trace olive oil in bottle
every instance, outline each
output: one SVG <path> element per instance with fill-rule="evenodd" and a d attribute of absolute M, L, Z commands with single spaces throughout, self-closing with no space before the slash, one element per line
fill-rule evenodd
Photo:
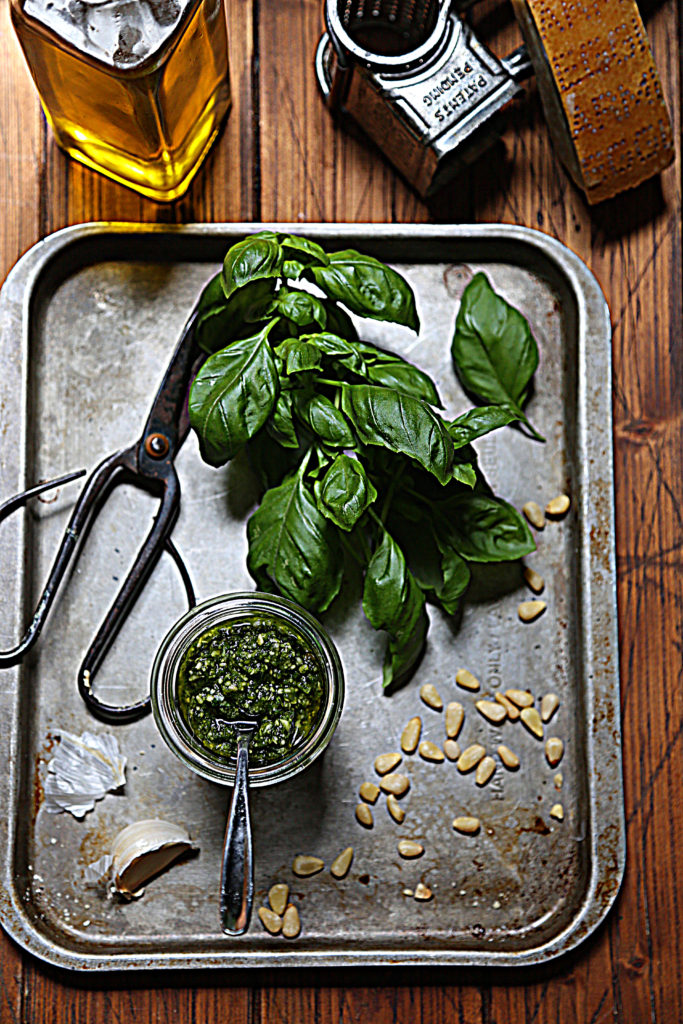
<path fill-rule="evenodd" d="M 216 136 L 230 105 L 226 27 L 222 0 L 10 0 L 13 23 L 40 96 L 45 115 L 60 146 L 72 157 L 153 199 L 171 201 L 185 191 Z"/>

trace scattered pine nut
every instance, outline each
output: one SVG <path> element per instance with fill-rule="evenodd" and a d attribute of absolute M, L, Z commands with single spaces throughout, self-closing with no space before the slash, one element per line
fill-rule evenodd
<path fill-rule="evenodd" d="M 365 803 L 360 803 L 356 806 L 355 813 L 356 818 L 360 824 L 367 828 L 372 828 L 374 823 L 371 808 Z"/>
<path fill-rule="evenodd" d="M 486 753 L 485 748 L 480 744 L 473 744 L 466 748 L 460 756 L 457 762 L 457 767 L 460 772 L 464 773 L 473 769 L 484 757 Z"/>
<path fill-rule="evenodd" d="M 495 700 L 505 708 L 508 718 L 512 721 L 518 720 L 520 716 L 520 709 L 507 697 L 503 694 L 499 692 L 495 694 Z"/>
<path fill-rule="evenodd" d="M 559 763 L 562 758 L 564 750 L 564 745 L 562 740 L 557 737 L 549 737 L 545 744 L 545 751 L 546 757 L 550 766 L 554 767 Z"/>
<path fill-rule="evenodd" d="M 445 720 L 446 734 L 449 739 L 456 739 L 462 726 L 464 718 L 464 707 L 458 702 L 451 702 L 446 706 Z"/>
<path fill-rule="evenodd" d="M 422 741 L 419 746 L 419 753 L 422 758 L 431 762 L 439 763 L 444 761 L 444 752 L 437 745 L 430 741 Z"/>
<path fill-rule="evenodd" d="M 378 786 L 374 783 L 365 781 L 367 782 L 362 783 L 359 789 L 359 794 L 362 800 L 366 801 L 367 803 L 374 804 L 379 796 L 380 790 Z"/>
<path fill-rule="evenodd" d="M 424 703 L 435 710 L 442 710 L 443 706 L 443 701 L 439 693 L 433 685 L 428 683 L 423 685 L 420 689 L 420 696 Z"/>
<path fill-rule="evenodd" d="M 452 739 L 447 739 L 444 743 L 444 747 L 443 747 L 445 755 L 450 761 L 457 761 L 460 756 L 461 752 L 460 746 L 456 740 Z"/>
<path fill-rule="evenodd" d="M 293 860 L 292 869 L 295 874 L 300 877 L 308 877 L 321 871 L 324 866 L 323 860 L 317 857 L 309 855 L 299 855 Z"/>
<path fill-rule="evenodd" d="M 475 781 L 477 785 L 482 786 L 486 785 L 494 773 L 496 767 L 494 759 L 490 756 L 485 756 L 480 762 L 477 767 L 475 775 Z"/>
<path fill-rule="evenodd" d="M 405 810 L 400 805 L 396 797 L 392 794 L 388 794 L 387 799 L 387 808 L 393 820 L 400 824 L 404 821 L 406 814 Z"/>
<path fill-rule="evenodd" d="M 519 757 L 505 745 L 500 745 L 497 749 L 502 762 L 509 769 L 513 770 L 519 767 L 520 763 Z"/>
<path fill-rule="evenodd" d="M 397 848 L 400 856 L 407 859 L 416 858 L 420 856 L 424 853 L 424 847 L 418 842 L 411 840 L 403 839 L 398 842 Z"/>
<path fill-rule="evenodd" d="M 301 926 L 299 914 L 295 905 L 289 904 L 286 909 L 283 920 L 282 929 L 283 936 L 287 938 L 296 938 L 299 934 L 301 930 Z"/>
<path fill-rule="evenodd" d="M 485 718 L 494 723 L 501 723 L 507 716 L 507 712 L 504 706 L 499 702 L 493 701 L 481 700 L 476 702 L 477 709 Z"/>
<path fill-rule="evenodd" d="M 554 777 L 554 783 L 555 787 L 558 791 L 562 789 L 563 781 L 563 772 L 557 772 Z"/>
<path fill-rule="evenodd" d="M 268 893 L 268 900 L 271 908 L 274 913 L 280 916 L 284 913 L 287 903 L 289 892 L 287 884 L 275 884 L 270 889 Z"/>
<path fill-rule="evenodd" d="M 562 804 L 558 803 L 551 808 L 550 813 L 551 817 L 557 820 L 562 821 L 564 818 L 564 810 Z"/>
<path fill-rule="evenodd" d="M 528 691 L 517 689 L 508 689 L 504 692 L 506 697 L 521 709 L 533 705 L 534 701 L 533 695 Z"/>
<path fill-rule="evenodd" d="M 283 923 L 281 917 L 265 906 L 258 909 L 258 915 L 265 929 L 272 935 L 277 935 L 281 931 Z"/>
<path fill-rule="evenodd" d="M 480 822 L 477 817 L 463 816 L 454 818 L 452 826 L 455 830 L 465 834 L 476 834 L 480 828 Z"/>
<path fill-rule="evenodd" d="M 374 761 L 375 771 L 380 775 L 384 775 L 390 772 L 400 764 L 402 760 L 401 754 L 396 752 L 380 754 Z"/>
<path fill-rule="evenodd" d="M 545 511 L 548 516 L 562 516 L 566 514 L 570 506 L 570 498 L 565 494 L 561 494 L 547 503 Z"/>
<path fill-rule="evenodd" d="M 547 606 L 546 602 L 538 600 L 521 602 L 518 608 L 518 617 L 524 622 L 531 622 L 538 618 L 545 610 Z"/>
<path fill-rule="evenodd" d="M 523 506 L 522 510 L 525 516 L 532 526 L 540 530 L 544 529 L 545 523 L 545 519 L 543 511 L 537 503 L 533 501 L 529 501 Z"/>
<path fill-rule="evenodd" d="M 400 797 L 406 793 L 410 787 L 410 780 L 404 775 L 400 773 L 392 773 L 383 777 L 380 783 L 380 788 L 385 792 Z"/>
<path fill-rule="evenodd" d="M 401 748 L 405 753 L 412 754 L 417 748 L 421 732 L 422 723 L 420 717 L 417 716 L 410 719 L 402 732 L 401 741 Z"/>
<path fill-rule="evenodd" d="M 416 887 L 414 893 L 414 899 L 420 901 L 428 901 L 432 899 L 433 895 L 432 890 L 421 882 L 419 882 Z"/>
<path fill-rule="evenodd" d="M 408 888 L 403 888 L 402 892 L 404 896 L 412 897 L 414 896 L 414 892 L 413 890 Z"/>
<path fill-rule="evenodd" d="M 523 572 L 524 578 L 528 586 L 534 593 L 539 594 L 544 590 L 545 584 L 544 578 L 537 572 L 530 567 L 525 566 Z"/>
<path fill-rule="evenodd" d="M 545 695 L 544 695 L 541 701 L 541 718 L 544 723 L 549 721 L 559 706 L 559 699 L 555 693 L 550 693 Z"/>
<path fill-rule="evenodd" d="M 330 870 L 332 875 L 336 878 L 341 879 L 348 873 L 353 859 L 354 853 L 353 847 L 349 846 L 342 851 L 333 861 Z"/>
<path fill-rule="evenodd" d="M 462 668 L 457 670 L 455 678 L 457 684 L 463 688 L 472 691 L 478 691 L 480 688 L 479 680 L 470 672 L 466 669 Z"/>
<path fill-rule="evenodd" d="M 525 707 L 521 713 L 521 720 L 530 732 L 538 738 L 542 739 L 544 734 L 543 730 L 543 726 L 540 715 L 537 709 L 533 707 Z"/>

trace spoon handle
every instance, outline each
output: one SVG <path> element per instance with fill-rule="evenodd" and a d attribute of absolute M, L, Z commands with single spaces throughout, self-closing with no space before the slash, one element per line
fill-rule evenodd
<path fill-rule="evenodd" d="M 240 935 L 247 931 L 252 908 L 254 887 L 252 838 L 251 830 L 248 789 L 248 745 L 252 731 L 246 734 L 240 733 L 238 739 L 236 776 L 224 842 L 222 865 L 220 914 L 222 930 L 229 935 Z"/>

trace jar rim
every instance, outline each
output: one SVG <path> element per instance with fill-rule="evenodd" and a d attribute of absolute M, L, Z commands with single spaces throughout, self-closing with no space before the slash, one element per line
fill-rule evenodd
<path fill-rule="evenodd" d="M 235 759 L 229 762 L 210 752 L 193 737 L 181 714 L 177 697 L 178 672 L 182 658 L 192 642 L 209 629 L 224 622 L 259 613 L 280 620 L 296 629 L 317 657 L 325 679 L 325 702 L 318 723 L 302 744 L 284 758 L 271 764 L 249 767 L 249 783 L 251 787 L 267 786 L 290 778 L 304 769 L 325 749 L 335 731 L 343 706 L 345 686 L 341 662 L 335 645 L 321 624 L 306 610 L 289 599 L 257 591 L 245 591 L 214 596 L 186 612 L 170 629 L 157 651 L 151 674 L 151 702 L 156 725 L 167 746 L 187 767 L 206 779 L 226 785 L 233 785 L 235 777 Z"/>

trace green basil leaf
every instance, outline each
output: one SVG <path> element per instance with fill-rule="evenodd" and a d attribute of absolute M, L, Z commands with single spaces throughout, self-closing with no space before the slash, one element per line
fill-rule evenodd
<path fill-rule="evenodd" d="M 227 299 L 236 290 L 257 279 L 278 279 L 281 275 L 283 256 L 276 236 L 270 232 L 264 232 L 247 237 L 230 248 L 224 260 L 222 275 L 222 285 Z"/>
<path fill-rule="evenodd" d="M 517 560 L 535 549 L 535 544 L 528 527 L 523 518 L 514 508 L 501 499 L 481 494 L 465 492 L 436 504 L 433 509 L 433 521 L 435 532 L 440 549 L 452 548 L 462 557 L 472 562 L 496 562 Z"/>
<path fill-rule="evenodd" d="M 527 321 L 520 312 L 495 293 L 485 275 L 479 272 L 473 278 L 464 291 L 457 317 L 451 350 L 456 372 L 464 388 L 478 399 L 489 404 L 512 406 L 538 439 L 543 439 L 533 429 L 521 410 L 528 396 L 532 378 L 538 364 L 538 349 Z"/>
<path fill-rule="evenodd" d="M 413 292 L 408 284 L 398 273 L 372 257 L 360 254 L 353 249 L 330 254 L 328 267 L 311 267 L 306 273 L 329 297 L 340 301 L 351 311 L 361 316 L 408 326 L 415 331 L 420 330 Z"/>
<path fill-rule="evenodd" d="M 301 401 L 298 408 L 299 415 L 303 421 L 315 435 L 328 445 L 335 448 L 354 448 L 356 443 L 353 433 L 343 413 L 335 407 L 333 403 L 323 395 L 315 394 Z"/>
<path fill-rule="evenodd" d="M 311 240 L 299 236 L 287 235 L 279 235 L 280 243 L 283 249 L 288 255 L 292 252 L 295 254 L 294 258 L 309 265 L 315 263 L 325 266 L 329 265 L 330 260 L 323 248 L 317 243 Z"/>
<path fill-rule="evenodd" d="M 396 358 L 392 360 L 385 360 L 367 366 L 366 374 L 369 381 L 374 384 L 380 384 L 394 389 L 400 392 L 423 400 L 432 405 L 442 408 L 442 404 L 434 383 L 429 376 L 412 364 L 400 358 Z"/>
<path fill-rule="evenodd" d="M 208 284 L 201 295 L 198 304 L 198 318 L 196 328 L 196 336 L 199 347 L 205 352 L 212 353 L 224 347 L 241 334 L 252 330 L 252 324 L 270 319 L 272 299 L 276 282 L 263 279 L 257 280 L 234 292 L 228 300 L 225 296 L 220 275 L 216 275 Z"/>
<path fill-rule="evenodd" d="M 407 566 L 402 551 L 386 530 L 368 565 L 363 589 L 363 610 L 374 628 L 384 630 L 390 634 L 384 662 L 383 675 L 383 687 L 400 684 L 414 667 L 422 652 L 429 623 L 425 607 L 425 597 Z"/>
<path fill-rule="evenodd" d="M 285 361 L 285 372 L 289 375 L 293 373 L 309 371 L 315 369 L 322 369 L 320 349 L 315 345 L 295 339 L 287 339 L 273 351 Z"/>
<path fill-rule="evenodd" d="M 296 260 L 284 260 L 282 266 L 282 277 L 287 280 L 296 281 L 300 279 L 303 273 L 306 268 L 307 264 L 301 262 Z"/>
<path fill-rule="evenodd" d="M 281 391 L 273 410 L 272 416 L 267 425 L 268 430 L 276 441 L 285 448 L 299 449 L 299 441 L 293 420 L 293 399 L 290 391 Z"/>
<path fill-rule="evenodd" d="M 246 452 L 250 466 L 260 483 L 261 487 L 264 491 L 277 485 L 298 466 L 308 444 L 308 439 L 300 438 L 300 447 L 296 449 L 283 444 L 280 438 L 275 440 L 273 434 L 273 419 L 246 444 Z"/>
<path fill-rule="evenodd" d="M 302 467 L 280 485 L 267 491 L 260 506 L 248 521 L 247 530 L 249 549 L 247 564 L 252 577 L 261 585 L 264 577 L 268 578 L 281 593 L 314 612 L 325 611 L 340 590 L 343 565 L 337 532 L 331 521 L 321 514 L 303 479 Z"/>
<path fill-rule="evenodd" d="M 321 300 L 305 291 L 283 287 L 279 291 L 274 304 L 276 311 L 293 323 L 300 327 L 305 327 L 315 323 L 324 329 L 327 322 L 327 313 Z"/>
<path fill-rule="evenodd" d="M 310 343 L 318 347 L 323 354 L 330 357 L 357 357 L 357 353 L 354 346 L 338 335 L 328 332 L 319 332 L 301 335 L 300 341 Z"/>
<path fill-rule="evenodd" d="M 490 405 L 471 409 L 446 425 L 448 431 L 456 449 L 471 443 L 475 439 L 503 426 L 520 419 L 520 411 L 509 405 Z"/>
<path fill-rule="evenodd" d="M 390 388 L 371 385 L 342 385 L 342 408 L 354 426 L 359 438 L 364 444 L 383 446 L 395 452 L 404 454 L 415 460 L 444 484 L 450 479 L 453 460 L 453 444 L 441 418 L 423 401 Z"/>
<path fill-rule="evenodd" d="M 454 460 L 451 470 L 452 479 L 457 482 L 462 484 L 473 489 L 477 481 L 477 475 L 475 467 L 472 463 L 455 459 Z"/>
<path fill-rule="evenodd" d="M 257 335 L 236 341 L 208 358 L 199 371 L 190 391 L 189 402 L 190 423 L 198 435 L 203 458 L 211 465 L 218 466 L 232 458 L 249 439 L 259 431 L 269 417 L 278 394 L 278 378 L 270 346 L 266 340 L 275 320 Z"/>
<path fill-rule="evenodd" d="M 470 581 L 471 574 L 467 563 L 453 549 L 445 548 L 441 553 L 441 567 L 442 579 L 434 588 L 435 596 L 445 611 L 451 615 L 456 614 Z"/>
<path fill-rule="evenodd" d="M 318 506 L 321 512 L 343 530 L 350 531 L 367 509 L 377 499 L 377 491 L 367 476 L 361 462 L 343 453 L 338 455 L 315 490 Z"/>

